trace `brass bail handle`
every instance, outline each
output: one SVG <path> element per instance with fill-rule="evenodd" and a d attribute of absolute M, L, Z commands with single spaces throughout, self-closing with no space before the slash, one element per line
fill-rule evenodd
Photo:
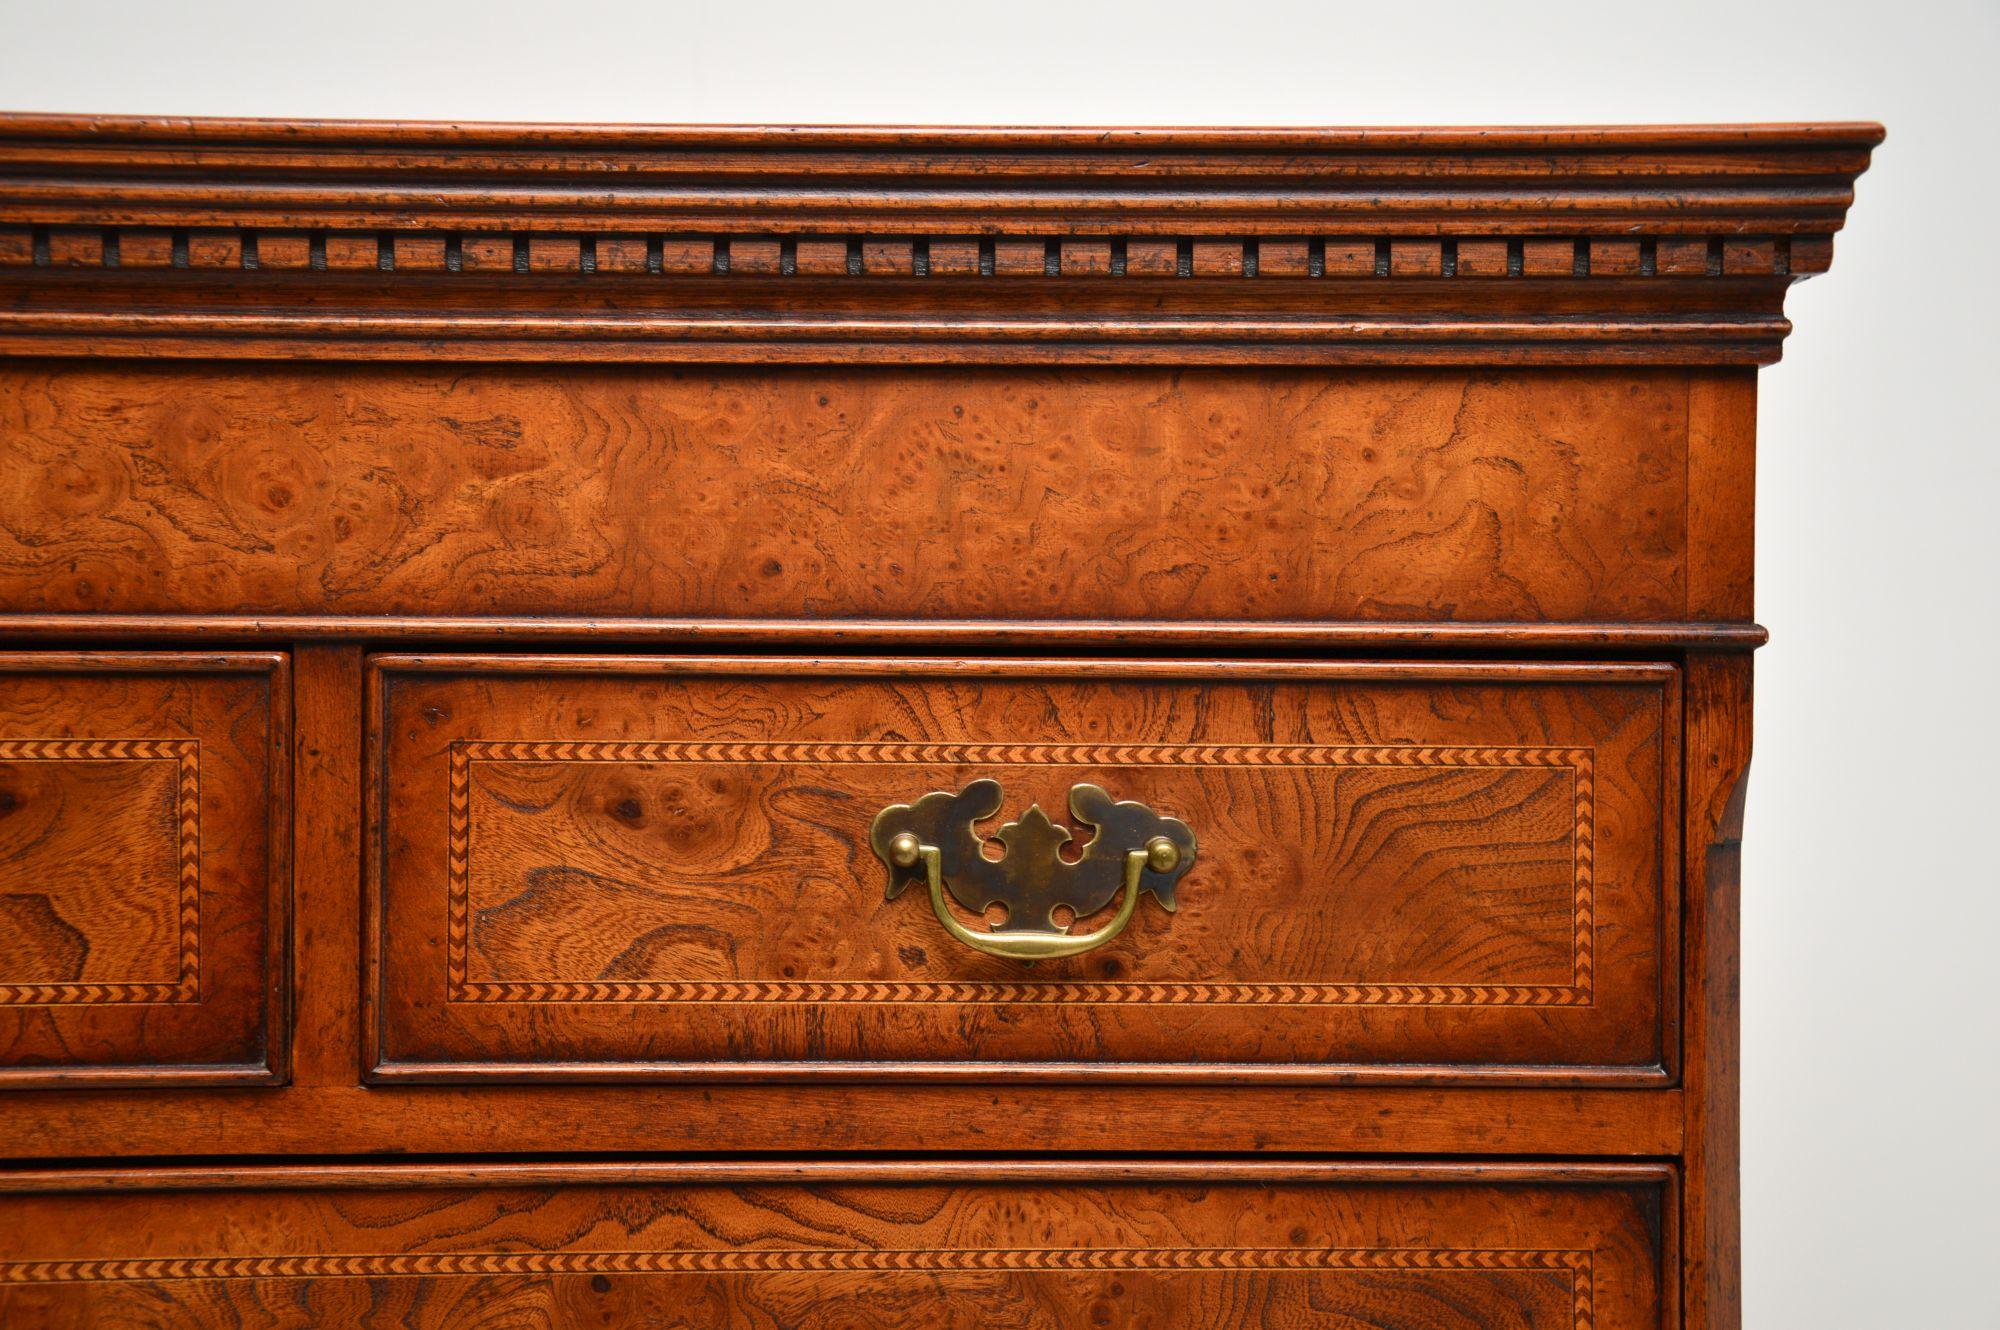
<path fill-rule="evenodd" d="M 1164 873 L 1179 864 L 1180 849 L 1164 837 L 1156 837 L 1144 848 L 1127 852 L 1120 907 L 1111 920 L 1086 934 L 1028 931 L 1017 933 L 981 932 L 965 927 L 951 912 L 945 901 L 940 848 L 921 844 L 912 832 L 896 835 L 890 842 L 891 862 L 900 867 L 913 867 L 921 860 L 926 872 L 932 905 L 937 918 L 954 938 L 984 953 L 1016 960 L 1051 959 L 1079 954 L 1108 943 L 1123 931 L 1136 911 L 1141 872 L 1149 866 Z"/>
<path fill-rule="evenodd" d="M 1074 956 L 1112 942 L 1130 924 L 1142 893 L 1150 892 L 1169 913 L 1175 908 L 1174 887 L 1193 862 L 1196 841 L 1187 825 L 1132 802 L 1115 802 L 1097 785 L 1078 784 L 1071 789 L 1070 807 L 1077 820 L 1095 825 L 1098 832 L 1075 861 L 1063 860 L 1059 851 L 1072 836 L 1035 806 L 996 833 L 1008 852 L 999 862 L 986 857 L 973 824 L 998 812 L 1003 800 L 996 781 L 975 781 L 961 792 L 933 792 L 911 805 L 893 805 L 876 816 L 870 844 L 890 868 L 889 898 L 894 899 L 920 871 L 938 921 L 954 939 L 983 953 L 1024 962 Z M 1061 906 L 1080 919 L 1101 911 L 1115 895 L 1120 899 L 1114 917 L 1096 929 L 1078 934 L 1054 923 L 1053 911 Z M 954 916 L 946 894 L 973 913 L 1001 905 L 1006 918 L 986 932 L 967 927 Z"/>

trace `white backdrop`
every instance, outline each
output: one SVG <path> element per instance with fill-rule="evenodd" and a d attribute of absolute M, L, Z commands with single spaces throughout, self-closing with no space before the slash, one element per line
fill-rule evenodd
<path fill-rule="evenodd" d="M 1110 124 L 1576 123 L 1871 118 L 1890 127 L 1837 249 L 1833 273 L 1796 289 L 1789 306 L 1799 330 L 1761 384 L 1759 609 L 1775 640 L 1759 657 L 1757 747 L 1746 838 L 1744 1199 L 1748 1325 L 1760 1328 L 2000 1327 L 2000 879 L 1991 833 L 2000 823 L 1994 680 L 2000 438 L 1984 405 L 1994 373 L 1997 262 L 1979 228 L 2000 215 L 1994 172 L 2000 3 L 1613 3 L 1209 3 L 814 4 L 346 1 L 335 4 L 0 0 L 0 108 L 44 111 L 484 119 Z"/>

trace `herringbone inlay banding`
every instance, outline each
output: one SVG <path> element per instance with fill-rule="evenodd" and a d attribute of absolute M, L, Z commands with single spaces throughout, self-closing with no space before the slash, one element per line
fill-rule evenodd
<path fill-rule="evenodd" d="M 1594 756 L 1587 747 L 1237 744 L 1167 744 L 581 741 L 458 741 L 450 749 L 447 797 L 447 997 L 458 1002 L 598 1003 L 988 1003 L 1490 1007 L 1563 1007 L 1591 1004 L 1594 934 L 1593 876 Z M 1151 766 L 1557 768 L 1571 771 L 1575 790 L 1572 980 L 1569 984 L 1350 983 L 1010 982 L 821 981 L 810 980 L 472 981 L 467 973 L 471 923 L 472 764 L 476 762 L 814 763 L 890 763 L 975 766 Z"/>
<path fill-rule="evenodd" d="M 1468 1273 L 1543 1271 L 1567 1274 L 1571 1280 L 1574 1330 L 1590 1330 L 1595 1322 L 1592 1253 L 1580 1250 L 1495 1249 L 1121 1248 L 1045 1250 L 1000 1248 L 992 1249 L 830 1249 L 622 1252 L 496 1252 L 169 1258 L 0 1262 L 0 1285 L 221 1280 L 613 1274 L 847 1272 L 893 1273 L 1131 1271 L 1186 1272 L 1277 1271 L 1281 1272 Z"/>
<path fill-rule="evenodd" d="M 177 764 L 175 804 L 178 875 L 177 934 L 177 978 L 172 982 L 139 982 L 133 981 L 0 983 L 0 1006 L 45 1006 L 167 1004 L 200 1001 L 200 936 L 201 914 L 200 743 L 193 739 L 0 739 L 0 761 L 169 761 Z"/>

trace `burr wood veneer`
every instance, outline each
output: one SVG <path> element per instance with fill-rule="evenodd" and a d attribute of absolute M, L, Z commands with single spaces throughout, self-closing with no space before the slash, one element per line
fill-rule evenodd
<path fill-rule="evenodd" d="M 1822 270 L 1879 128 L 1847 125 L 1598 130 L 1012 131 L 462 127 L 13 117 L 0 123 L 0 1321 L 13 1325 L 1167 1325 L 1365 1324 L 1403 1330 L 1734 1330 L 1736 1311 L 1736 850 L 1748 767 L 1755 370 L 1777 359 L 1788 284 Z"/>
<path fill-rule="evenodd" d="M 376 657 L 372 714 L 374 976 L 368 988 L 378 1076 L 535 1078 L 856 1074 L 1206 1077 L 1220 1073 L 1441 1081 L 1495 1075 L 1558 1082 L 1666 1084 L 1669 906 L 1678 774 L 1661 740 L 1678 713 L 1673 670 L 1651 663 L 1434 665 L 1214 662 L 808 660 L 542 656 Z M 1071 783 L 1087 779 L 1188 821 L 1219 851 L 1190 875 L 1175 914 L 1147 909 L 1114 946 L 1034 966 L 965 952 L 907 899 L 889 899 L 856 814 L 961 783 L 969 772 L 994 775 L 1021 810 L 1032 797 L 1059 813 Z"/>

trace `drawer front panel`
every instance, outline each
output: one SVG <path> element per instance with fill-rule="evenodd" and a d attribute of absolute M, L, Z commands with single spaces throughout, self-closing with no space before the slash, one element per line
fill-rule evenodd
<path fill-rule="evenodd" d="M 939 619 L 1669 621 L 1712 613 L 1689 596 L 1690 373 L 1681 370 L 1561 371 L 1511 377 L 1449 371 L 821 368 L 657 370 L 355 367 L 255 366 L 0 368 L 0 436 L 16 448 L 15 484 L 0 483 L 0 610 L 30 613 L 290 614 Z"/>
<path fill-rule="evenodd" d="M 553 1077 L 813 1073 L 1291 1075 L 1661 1080 L 1665 1076 L 1673 778 L 1674 673 L 1656 666 L 674 660 L 638 658 L 378 657 L 371 678 L 377 1075 Z M 1004 882 L 1050 860 L 1063 833 L 1026 810 L 1032 800 L 1073 831 L 1065 856 L 1089 839 L 1072 791 L 1093 785 L 1189 827 L 1194 861 L 1160 889 L 1078 901 L 1073 933 L 1093 932 L 1141 896 L 1114 939 L 1080 955 L 1030 961 L 986 954 L 948 934 L 944 913 L 977 934 L 983 897 L 928 899 L 921 869 L 892 876 L 869 832 L 878 812 L 987 779 L 999 784 L 982 864 L 956 863 L 952 876 Z"/>
<path fill-rule="evenodd" d="M 495 1170 L 298 1170 L 288 1183 L 248 1174 L 193 1180 L 203 1191 L 73 1191 L 0 1197 L 0 1320 L 51 1327 L 138 1324 L 184 1327 L 353 1324 L 703 1327 L 798 1326 L 979 1326 L 1364 1324 L 1382 1330 L 1638 1330 L 1660 1326 L 1666 1276 L 1659 1235 L 1671 1231 L 1671 1174 L 1658 1168 L 1496 1169 L 1343 1166 L 1256 1168 L 1126 1166 L 1130 1181 L 1102 1181 L 1088 1170 L 991 1167 L 1000 1181 L 940 1180 L 977 1174 L 973 1168 L 906 1166 L 907 1182 L 807 1165 L 790 1174 L 718 1168 L 719 1182 L 686 1182 L 667 1169 L 604 1167 Z M 145 1187 L 113 1176 L 97 1186 Z"/>
<path fill-rule="evenodd" d="M 283 657 L 269 654 L 0 654 L 0 1086 L 269 1080 L 281 1068 L 280 980 L 286 876 L 288 697 Z"/>

